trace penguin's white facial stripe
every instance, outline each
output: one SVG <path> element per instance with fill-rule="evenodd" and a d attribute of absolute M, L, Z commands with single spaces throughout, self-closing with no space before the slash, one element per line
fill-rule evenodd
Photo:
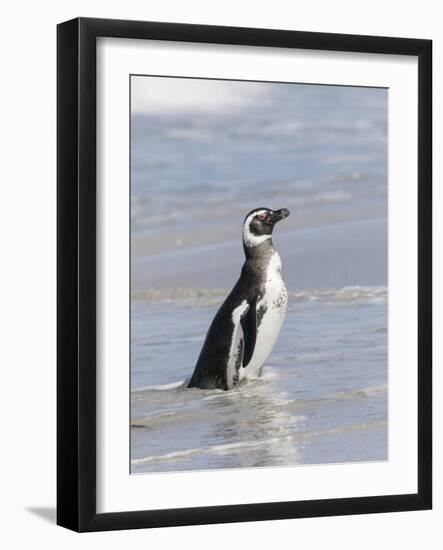
<path fill-rule="evenodd" d="M 254 247 L 267 240 L 271 238 L 271 235 L 266 235 L 256 236 L 251 233 L 250 233 L 249 229 L 248 229 L 246 237 L 243 238 L 244 242 L 247 247 Z"/>
<path fill-rule="evenodd" d="M 262 214 L 267 214 L 267 211 L 263 210 L 262 211 L 258 211 L 251 213 L 245 221 L 243 228 L 243 241 L 246 247 L 254 247 L 258 245 L 266 240 L 271 238 L 271 235 L 254 235 L 250 230 L 250 223 L 255 216 Z"/>

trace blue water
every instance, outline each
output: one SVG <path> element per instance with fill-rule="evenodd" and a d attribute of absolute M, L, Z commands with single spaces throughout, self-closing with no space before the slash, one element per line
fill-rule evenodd
<path fill-rule="evenodd" d="M 174 302 L 133 304 L 133 331 L 132 380 L 132 472 L 323 463 L 385 459 L 387 455 L 386 291 L 382 289 L 350 289 L 334 295 L 292 297 L 285 325 L 261 378 L 247 382 L 230 392 L 190 390 L 179 383 L 189 377 L 214 310 L 205 303 L 212 297 L 185 297 Z M 175 332 L 170 331 L 172 316 L 174 321 Z"/>
<path fill-rule="evenodd" d="M 281 84 L 259 84 L 269 89 L 265 104 L 251 105 L 240 113 L 223 110 L 213 113 L 134 114 L 132 121 L 131 173 L 132 229 L 136 231 L 166 224 L 189 224 L 201 215 L 204 221 L 226 220 L 227 211 L 241 215 L 257 205 L 257 201 L 274 202 L 295 209 L 339 203 L 378 199 L 382 210 L 386 207 L 387 141 L 387 90 L 379 89 Z M 233 95 L 239 83 L 231 81 Z"/>

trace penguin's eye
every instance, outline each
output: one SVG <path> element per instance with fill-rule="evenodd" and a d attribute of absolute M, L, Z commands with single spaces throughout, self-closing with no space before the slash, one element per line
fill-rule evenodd
<path fill-rule="evenodd" d="M 258 219 L 262 221 L 266 220 L 268 216 L 268 214 L 264 212 L 259 214 L 258 215 Z"/>

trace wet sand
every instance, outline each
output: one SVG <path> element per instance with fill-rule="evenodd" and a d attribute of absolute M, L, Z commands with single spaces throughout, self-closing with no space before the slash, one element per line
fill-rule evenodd
<path fill-rule="evenodd" d="M 387 285 L 387 224 L 384 218 L 372 219 L 327 225 L 284 232 L 281 227 L 277 226 L 273 240 L 274 244 L 282 259 L 285 281 L 289 290 L 299 291 L 310 289 L 339 288 L 350 285 L 373 286 Z M 144 290 L 170 288 L 231 288 L 239 275 L 244 259 L 240 236 L 238 240 L 193 247 L 148 257 L 133 257 L 131 277 L 133 297 L 142 296 Z"/>

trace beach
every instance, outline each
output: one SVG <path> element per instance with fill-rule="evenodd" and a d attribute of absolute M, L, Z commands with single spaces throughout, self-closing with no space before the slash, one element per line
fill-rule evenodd
<path fill-rule="evenodd" d="M 131 473 L 142 473 L 227 468 L 279 466 L 387 460 L 388 456 L 387 435 L 388 374 L 387 355 L 387 208 L 386 93 L 382 90 L 276 85 L 268 93 L 262 90 L 253 97 L 257 103 L 264 102 L 266 110 L 243 108 L 236 118 L 215 112 L 145 113 L 135 112 L 132 118 L 131 215 Z M 289 294 L 288 312 L 279 337 L 260 378 L 246 381 L 230 391 L 186 389 L 211 319 L 239 276 L 244 257 L 241 239 L 242 220 L 250 209 L 260 206 L 289 209 L 292 215 L 277 226 L 272 240 L 282 259 L 283 275 Z"/>

